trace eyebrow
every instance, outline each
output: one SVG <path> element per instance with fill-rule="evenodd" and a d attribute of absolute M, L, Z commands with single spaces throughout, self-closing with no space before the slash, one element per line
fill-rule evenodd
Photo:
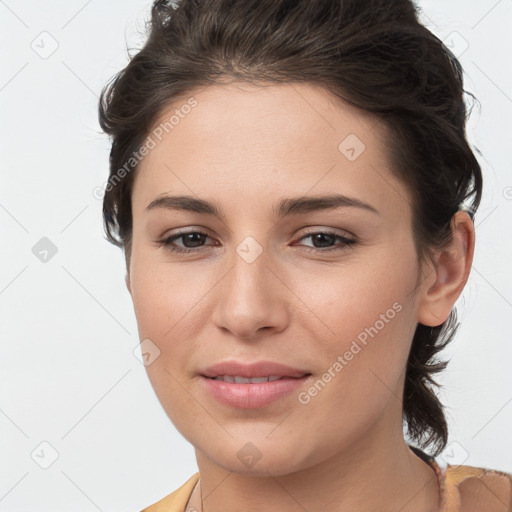
<path fill-rule="evenodd" d="M 379 211 L 373 206 L 358 199 L 338 194 L 332 194 L 324 196 L 306 196 L 282 199 L 273 207 L 272 212 L 275 217 L 280 218 L 290 216 L 322 211 L 344 207 L 354 207 L 366 210 L 374 213 L 380 215 Z M 155 199 L 146 207 L 146 212 L 158 208 L 187 211 L 203 214 L 216 217 L 220 219 L 226 219 L 222 209 L 218 203 L 186 195 L 174 196 L 163 195 Z"/>

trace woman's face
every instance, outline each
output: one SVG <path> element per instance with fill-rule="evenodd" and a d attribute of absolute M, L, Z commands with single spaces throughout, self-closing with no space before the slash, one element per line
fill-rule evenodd
<path fill-rule="evenodd" d="M 149 378 L 168 416 L 198 454 L 232 472 L 283 475 L 329 459 L 334 455 L 392 435 L 402 435 L 402 392 L 407 358 L 417 322 L 421 320 L 422 292 L 433 283 L 430 278 L 415 288 L 419 270 L 412 235 L 410 196 L 404 185 L 392 175 L 382 126 L 373 117 L 339 101 L 319 87 L 295 84 L 257 86 L 235 84 L 210 86 L 162 112 L 137 175 L 132 195 L 133 241 L 128 278 Z M 225 361 L 248 364 L 271 360 L 297 370 L 295 377 L 264 384 L 232 383 L 206 378 L 207 368 Z M 208 207 L 190 209 L 175 200 L 153 202 L 164 197 L 189 196 L 188 206 L 203 200 L 215 205 L 221 216 L 208 213 Z M 368 205 L 364 207 L 342 202 L 325 210 L 316 198 L 337 195 Z M 183 231 L 197 234 L 175 238 L 168 247 L 159 243 Z M 282 376 L 286 371 L 262 367 L 263 375 Z M 221 375 L 239 375 L 237 369 L 220 370 Z M 172 247 L 190 252 L 171 252 Z"/>

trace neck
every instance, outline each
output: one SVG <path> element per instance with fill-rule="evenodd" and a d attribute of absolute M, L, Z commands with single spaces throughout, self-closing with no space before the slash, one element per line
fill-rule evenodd
<path fill-rule="evenodd" d="M 356 442 L 319 464 L 305 469 L 281 476 L 272 476 L 271 471 L 265 476 L 252 476 L 225 470 L 196 448 L 200 479 L 187 505 L 198 512 L 233 512 L 241 510 L 267 512 L 276 512 L 284 510 L 291 512 L 322 512 L 326 511 L 337 512 L 353 511 L 368 512 L 378 510 L 382 512 L 437 512 L 439 508 L 439 492 L 437 479 L 434 470 L 409 449 L 404 441 L 401 423 L 398 429 L 396 424 L 392 432 L 385 432 L 377 427 L 375 431 Z"/>

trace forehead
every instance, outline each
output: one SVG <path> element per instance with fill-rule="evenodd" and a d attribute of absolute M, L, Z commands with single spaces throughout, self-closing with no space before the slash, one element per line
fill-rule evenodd
<path fill-rule="evenodd" d="M 154 145 L 139 165 L 132 195 L 134 212 L 142 210 L 161 193 L 194 195 L 216 199 L 221 202 L 245 201 L 245 205 L 261 206 L 263 200 L 273 202 L 277 197 L 309 194 L 341 193 L 365 198 L 377 205 L 395 208 L 401 214 L 409 207 L 407 191 L 392 173 L 386 143 L 387 129 L 376 117 L 343 101 L 321 87 L 303 84 L 256 85 L 233 83 L 210 86 L 196 90 L 175 100 L 160 113 L 150 134 Z"/>

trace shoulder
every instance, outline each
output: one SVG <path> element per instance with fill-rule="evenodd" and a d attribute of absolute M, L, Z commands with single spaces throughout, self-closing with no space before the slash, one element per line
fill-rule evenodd
<path fill-rule="evenodd" d="M 443 512 L 479 512 L 483 511 L 490 512 L 512 512 L 512 474 L 482 467 L 464 466 L 466 465 L 452 466 L 448 465 L 444 472 L 442 485 L 444 503 Z"/>
<path fill-rule="evenodd" d="M 157 502 L 143 509 L 141 512 L 185 512 L 185 507 L 196 484 L 199 478 L 199 473 L 196 473 L 188 479 L 184 484 L 174 491 Z"/>

